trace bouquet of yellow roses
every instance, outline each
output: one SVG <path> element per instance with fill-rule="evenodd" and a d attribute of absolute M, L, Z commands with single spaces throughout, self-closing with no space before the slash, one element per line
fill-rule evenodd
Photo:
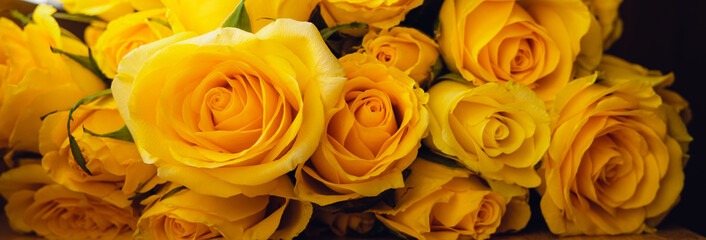
<path fill-rule="evenodd" d="M 579 0 L 273 0 L 104 0 L 100 1 L 64 0 L 38 5 L 28 14 L 13 12 L 14 19 L 0 18 L 0 148 L 5 162 L 0 181 L 0 194 L 6 199 L 5 212 L 14 231 L 52 239 L 283 239 L 343 236 L 430 239 L 488 239 L 494 234 L 522 231 L 533 214 L 541 214 L 551 232 L 558 235 L 610 235 L 651 232 L 679 201 L 691 137 L 685 127 L 691 117 L 687 101 L 669 88 L 675 78 L 603 53 L 623 32 L 617 9 L 621 1 Z M 530 211 L 529 191 L 538 191 L 540 212 Z"/>

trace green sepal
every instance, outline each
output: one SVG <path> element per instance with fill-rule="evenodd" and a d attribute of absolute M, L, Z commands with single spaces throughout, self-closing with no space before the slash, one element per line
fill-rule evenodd
<path fill-rule="evenodd" d="M 161 19 L 155 18 L 148 18 L 148 20 L 162 25 L 166 26 L 166 27 L 171 29 L 172 28 L 170 24 L 167 22 Z"/>
<path fill-rule="evenodd" d="M 20 21 L 25 25 L 30 23 L 34 23 L 34 21 L 32 19 L 16 10 L 12 10 L 11 13 L 12 16 Z"/>
<path fill-rule="evenodd" d="M 109 87 L 111 83 L 111 79 L 107 78 L 100 69 L 97 64 L 97 63 L 93 57 L 90 47 L 88 51 L 88 56 L 83 56 L 69 53 L 59 49 L 51 47 L 52 52 L 57 53 L 64 55 L 68 57 L 93 73 L 103 81 Z"/>
<path fill-rule="evenodd" d="M 154 187 L 147 191 L 143 192 L 139 193 L 141 192 L 136 193 L 134 196 L 128 198 L 128 200 L 140 200 L 140 201 L 147 198 L 148 197 L 156 194 L 168 183 L 162 183 L 154 186 Z"/>
<path fill-rule="evenodd" d="M 72 113 L 81 105 L 86 102 L 91 101 L 101 96 L 105 95 L 112 94 L 112 89 L 107 89 L 102 91 L 82 99 L 77 102 L 69 111 L 67 123 L 67 130 L 69 142 L 71 153 L 74 159 L 81 169 L 88 174 L 92 176 L 92 174 L 86 165 L 87 163 L 79 147 L 77 142 L 71 133 L 71 121 L 73 120 Z"/>
<path fill-rule="evenodd" d="M 57 12 L 53 14 L 54 19 L 58 19 L 67 20 L 77 22 L 90 23 L 94 21 L 106 22 L 106 21 L 96 16 L 92 16 L 83 14 L 74 14 L 61 12 Z"/>
<path fill-rule="evenodd" d="M 85 125 L 83 128 L 84 132 L 85 132 L 91 135 L 99 137 L 105 137 L 119 140 L 129 142 L 133 142 L 134 144 L 134 140 L 126 125 L 125 125 L 121 128 L 113 132 L 103 134 L 99 134 L 89 130 L 85 128 Z"/>
<path fill-rule="evenodd" d="M 161 197 L 161 201 L 162 200 L 171 196 L 177 193 L 182 190 L 186 189 L 188 188 L 184 186 L 180 186 L 173 189 L 172 189 L 166 193 Z"/>
<path fill-rule="evenodd" d="M 338 25 L 333 27 L 326 28 L 321 30 L 320 33 L 324 41 L 325 40 L 326 40 L 331 36 L 338 31 L 343 29 L 358 28 L 367 28 L 368 26 L 367 24 L 359 22 L 353 22 L 351 23 Z"/>
<path fill-rule="evenodd" d="M 231 27 L 238 28 L 245 31 L 251 32 L 251 26 L 249 18 L 247 11 L 244 6 L 244 0 L 242 0 L 235 9 L 224 22 L 221 27 Z"/>

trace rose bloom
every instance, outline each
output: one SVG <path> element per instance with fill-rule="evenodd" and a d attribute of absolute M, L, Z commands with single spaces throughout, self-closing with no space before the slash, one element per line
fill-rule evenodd
<path fill-rule="evenodd" d="M 665 104 L 674 108 L 680 115 L 684 123 L 689 123 L 692 117 L 688 102 L 681 96 L 677 93 L 666 88 L 673 84 L 675 80 L 673 73 L 664 74 L 658 70 L 650 70 L 636 64 L 632 63 L 611 55 L 604 55 L 598 68 L 601 77 L 605 79 L 606 84 L 613 85 L 618 84 L 621 82 L 634 80 L 647 82 L 648 84 L 652 85 L 655 91 L 662 99 Z"/>
<path fill-rule="evenodd" d="M 376 196 L 385 190 L 404 186 L 402 172 L 416 157 L 421 138 L 426 134 L 429 118 L 425 104 L 428 98 L 427 94 L 410 78 L 403 72 L 393 67 L 388 67 L 376 60 L 373 56 L 361 53 L 354 53 L 342 57 L 340 61 L 345 69 L 348 80 L 336 105 L 326 111 L 324 126 L 326 130 L 316 151 L 309 162 L 298 167 L 295 175 L 297 179 L 296 191 L 302 199 L 323 205 L 364 196 Z"/>
<path fill-rule="evenodd" d="M 45 118 L 39 133 L 40 143 L 40 152 L 43 156 L 42 165 L 47 172 L 57 183 L 61 184 L 74 191 L 82 192 L 97 197 L 121 207 L 130 206 L 131 202 L 128 198 L 134 196 L 141 186 L 149 190 L 152 186 L 145 184 L 157 174 L 154 166 L 143 163 L 135 143 L 104 137 L 93 136 L 85 132 L 84 128 L 97 133 L 108 133 L 116 131 L 125 125 L 112 98 L 104 97 L 92 103 L 82 105 L 72 114 L 71 133 L 75 138 L 87 163 L 87 167 L 93 175 L 88 175 L 79 167 L 70 150 L 66 125 L 68 118 L 68 111 L 63 111 L 52 114 Z"/>
<path fill-rule="evenodd" d="M 337 213 L 323 208 L 316 208 L 313 215 L 314 218 L 328 227 L 331 231 L 333 233 L 338 236 L 343 237 L 347 235 L 349 230 L 351 230 L 359 234 L 364 234 L 370 232 L 374 226 L 376 221 L 376 218 L 374 214 L 370 212 L 354 212 L 350 213 L 338 211 Z"/>
<path fill-rule="evenodd" d="M 135 11 L 130 3 L 130 0 L 57 0 L 62 3 L 63 8 L 69 13 L 74 14 L 81 14 L 91 16 L 96 16 L 105 20 L 112 20 Z M 141 1 L 146 2 L 154 2 L 154 0 L 133 0 L 137 2 Z"/>
<path fill-rule="evenodd" d="M 175 32 L 190 31 L 202 34 L 216 29 L 220 27 L 236 8 L 240 1 L 226 0 L 182 0 L 178 1 L 174 0 L 163 0 L 164 4 L 168 9 L 168 15 L 169 21 Z M 299 21 L 308 21 L 312 12 L 320 0 L 299 0 L 295 1 L 281 0 L 248 0 L 243 3 L 248 14 L 252 32 L 257 32 L 265 26 L 280 18 L 287 18 Z"/>
<path fill-rule="evenodd" d="M 500 180 L 525 187 L 535 187 L 541 184 L 541 180 L 534 167 L 539 162 L 549 146 L 550 138 L 550 119 L 543 102 L 528 88 L 512 81 L 504 85 L 499 83 L 489 83 L 476 87 L 462 80 L 444 80 L 433 85 L 429 92 L 430 97 L 429 106 L 431 117 L 429 137 L 425 138 L 424 143 L 436 151 L 453 158 L 469 169 L 491 179 Z"/>
<path fill-rule="evenodd" d="M 622 0 L 582 0 L 588 7 L 591 12 L 597 19 L 600 26 L 600 34 L 602 41 L 603 48 L 607 50 L 621 35 L 623 30 L 623 23 L 619 16 L 619 8 L 622 3 Z"/>
<path fill-rule="evenodd" d="M 133 216 L 132 208 L 121 208 L 85 194 L 71 191 L 60 184 L 53 184 L 40 165 L 31 164 L 12 169 L 0 176 L 0 192 L 7 200 L 5 211 L 12 229 L 18 232 L 33 232 L 42 237 L 49 239 L 129 239 L 134 231 L 137 218 Z"/>
<path fill-rule="evenodd" d="M 98 37 L 94 47 L 92 49 L 97 64 L 106 77 L 113 79 L 117 72 L 118 64 L 127 53 L 143 45 L 172 35 L 173 33 L 170 28 L 156 21 L 160 20 L 166 22 L 165 9 L 158 9 L 128 14 L 109 22 L 104 32 Z"/>
<path fill-rule="evenodd" d="M 557 92 L 571 80 L 573 63 L 579 53 L 581 39 L 589 29 L 590 15 L 585 5 L 579 0 L 553 1 L 549 2 L 539 0 L 517 1 L 445 0 L 440 11 L 439 43 L 441 52 L 446 64 L 451 71 L 460 73 L 465 79 L 479 85 L 490 82 L 502 82 L 515 81 L 531 88 L 546 102 L 551 102 Z"/>
<path fill-rule="evenodd" d="M 390 29 L 384 29 L 378 33 L 374 31 L 369 31 L 363 38 L 361 51 L 374 56 L 381 62 L 387 66 L 394 66 L 406 73 L 422 86 L 433 78 L 431 68 L 436 62 L 439 56 L 438 48 L 438 44 L 426 35 L 418 30 L 413 28 L 401 27 L 395 27 Z"/>
<path fill-rule="evenodd" d="M 145 162 L 157 165 L 160 178 L 181 184 L 198 193 L 227 197 L 245 192 L 250 196 L 268 194 L 278 186 L 274 180 L 283 176 L 312 155 L 324 130 L 324 109 L 332 106 L 336 101 L 345 81 L 343 69 L 326 46 L 313 24 L 285 19 L 280 19 L 253 34 L 234 28 L 221 28 L 200 36 L 193 33 L 181 33 L 141 47 L 128 54 L 121 62 L 112 87 L 116 102 Z"/>
<path fill-rule="evenodd" d="M 573 80 L 558 96 L 552 112 L 557 116 L 553 124 L 552 141 L 542 166 L 546 185 L 541 202 L 542 213 L 551 231 L 556 234 L 566 235 L 589 234 L 587 235 L 637 233 L 651 229 L 677 201 L 684 182 L 682 163 L 683 150 L 678 142 L 670 135 L 665 116 L 661 112 L 662 101 L 649 84 L 639 81 L 627 81 L 610 86 L 595 83 L 596 75 Z"/>
<path fill-rule="evenodd" d="M 305 229 L 313 210 L 312 204 L 291 199 L 272 196 L 265 196 L 249 197 L 242 195 L 237 195 L 225 198 L 199 194 L 194 191 L 185 189 L 168 196 L 163 196 L 159 199 L 141 215 L 134 235 L 135 239 L 292 239 Z M 287 181 L 291 190 L 291 183 Z M 175 186 L 166 189 L 172 190 Z"/>
<path fill-rule="evenodd" d="M 422 5 L 423 0 L 394 0 L 386 1 L 364 0 L 321 0 L 320 6 L 321 10 L 321 14 L 324 20 L 329 27 L 355 22 L 362 22 L 367 24 L 374 29 L 388 29 L 396 26 L 403 21 L 407 13 L 413 9 Z M 365 32 L 351 31 L 346 31 L 347 33 L 362 36 Z"/>
<path fill-rule="evenodd" d="M 386 205 L 379 205 L 371 211 L 376 213 L 377 218 L 392 230 L 417 239 L 457 239 L 462 238 L 487 239 L 501 227 L 505 229 L 521 229 L 529 219 L 529 215 L 524 216 L 524 222 L 505 218 L 504 215 L 520 217 L 508 213 L 507 205 L 509 200 L 502 195 L 493 191 L 478 177 L 463 169 L 448 167 L 418 158 L 410 168 L 411 174 L 405 181 L 405 188 L 396 190 L 396 206 L 392 208 Z M 521 224 L 518 226 L 512 226 L 504 223 Z"/>
<path fill-rule="evenodd" d="M 26 25 L 23 30 L 8 19 L 0 18 L 0 52 L 3 52 L 0 64 L 0 119 L 0 148 L 8 147 L 17 151 L 38 152 L 38 133 L 42 116 L 55 111 L 68 109 L 81 99 L 105 88 L 105 84 L 91 72 L 66 56 L 52 52 L 51 47 L 70 53 L 83 56 L 88 56 L 88 49 L 78 40 L 70 37 L 62 36 L 58 23 L 50 16 L 57 10 L 47 5 L 38 5 L 32 16 L 34 22 Z"/>

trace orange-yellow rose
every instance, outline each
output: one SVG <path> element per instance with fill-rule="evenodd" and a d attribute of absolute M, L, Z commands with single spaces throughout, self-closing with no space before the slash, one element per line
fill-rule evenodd
<path fill-rule="evenodd" d="M 438 44 L 426 35 L 418 30 L 413 28 L 401 27 L 396 27 L 389 29 L 385 29 L 379 32 L 371 31 L 363 37 L 361 51 L 374 56 L 381 62 L 387 66 L 394 66 L 408 74 L 412 78 L 422 86 L 433 78 L 431 68 L 436 62 L 439 56 Z"/>
<path fill-rule="evenodd" d="M 182 33 L 145 45 L 129 53 L 120 63 L 112 88 L 117 105 L 139 148 L 144 162 L 157 165 L 160 178 L 181 184 L 198 193 L 226 197 L 244 193 L 250 196 L 270 194 L 278 187 L 275 178 L 286 178 L 285 174 L 308 159 L 315 151 L 324 130 L 324 109 L 333 107 L 345 82 L 343 69 L 326 46 L 313 24 L 281 18 L 253 34 L 234 28 L 221 28 L 200 36 L 193 33 Z"/>
<path fill-rule="evenodd" d="M 425 105 L 428 99 L 427 94 L 410 78 L 405 73 L 394 67 L 388 67 L 378 61 L 371 55 L 360 53 L 354 53 L 345 56 L 340 59 L 348 79 L 341 95 L 334 106 L 326 111 L 324 126 L 325 132 L 320 136 L 321 142 L 309 162 L 298 167 L 295 175 L 297 179 L 296 189 L 298 196 L 305 200 L 322 205 L 365 196 L 375 196 L 388 189 L 404 187 L 402 172 L 416 157 L 421 138 L 426 135 L 429 118 Z"/>
<path fill-rule="evenodd" d="M 172 0 L 163 0 L 164 3 L 168 10 L 168 18 L 175 32 L 190 31 L 202 34 L 216 29 L 222 26 L 223 22 L 230 16 L 240 2 L 240 0 Z M 308 21 L 312 12 L 320 0 L 299 0 L 295 1 L 287 0 L 248 0 L 243 3 L 248 14 L 252 32 L 254 33 L 271 23 L 280 18 L 287 18 L 299 21 Z"/>
<path fill-rule="evenodd" d="M 539 162 L 549 146 L 550 138 L 550 119 L 543 102 L 528 88 L 512 81 L 506 84 L 490 83 L 476 87 L 462 80 L 443 80 L 429 88 L 429 107 L 431 115 L 430 134 L 424 141 L 425 145 L 445 155 L 452 157 L 469 169 L 489 179 L 500 180 L 525 187 L 535 187 L 541 184 L 541 180 L 534 167 Z"/>
<path fill-rule="evenodd" d="M 368 0 L 321 0 L 320 7 L 322 16 L 327 25 L 330 27 L 353 22 L 362 22 L 367 24 L 374 29 L 388 29 L 396 26 L 405 19 L 406 14 L 413 9 L 422 5 L 423 0 L 390 0 L 386 1 Z M 366 32 L 351 32 L 351 34 L 362 36 Z"/>
<path fill-rule="evenodd" d="M 589 29 L 590 21 L 590 13 L 584 4 L 579 0 L 551 1 L 535 0 L 515 1 L 469 0 L 445 0 L 440 11 L 439 43 L 441 52 L 447 66 L 451 71 L 460 73 L 465 79 L 479 85 L 490 82 L 502 82 L 515 81 L 531 88 L 546 102 L 551 102 L 557 92 L 571 80 L 573 63 L 580 50 L 580 41 Z"/>
<path fill-rule="evenodd" d="M 143 163 L 139 153 L 134 143 L 105 137 L 94 136 L 85 132 L 84 128 L 96 133 L 109 133 L 120 129 L 125 125 L 112 98 L 104 97 L 92 103 L 82 105 L 72 114 L 71 133 L 75 138 L 87 163 L 87 167 L 93 175 L 88 175 L 79 167 L 70 150 L 66 125 L 68 118 L 68 110 L 52 114 L 45 118 L 39 133 L 40 143 L 39 141 L 40 152 L 43 156 L 42 165 L 47 172 L 57 183 L 61 184 L 74 191 L 82 192 L 94 196 L 121 207 L 128 207 L 131 203 L 130 198 L 143 188 L 150 189 L 147 182 L 157 174 L 154 166 Z"/>
<path fill-rule="evenodd" d="M 311 203 L 273 196 L 265 196 L 249 197 L 242 195 L 237 195 L 225 198 L 199 194 L 194 191 L 184 189 L 169 196 L 160 198 L 142 214 L 137 225 L 137 230 L 134 235 L 134 239 L 292 239 L 305 229 L 313 210 Z M 286 180 L 291 190 L 291 183 Z M 175 185 L 167 189 L 174 189 Z"/>
<path fill-rule="evenodd" d="M 374 226 L 376 221 L 376 218 L 374 214 L 370 212 L 354 212 L 350 213 L 344 212 L 335 212 L 322 208 L 317 208 L 314 212 L 314 218 L 328 227 L 335 235 L 343 237 L 348 235 L 349 229 L 359 234 L 364 234 L 370 232 Z"/>
<path fill-rule="evenodd" d="M 51 48 L 56 48 L 72 54 L 88 56 L 88 49 L 78 40 L 70 37 L 62 36 L 60 29 L 52 14 L 57 10 L 48 5 L 38 5 L 32 16 L 34 23 L 27 24 L 23 30 L 7 19 L 0 19 L 0 48 L 4 50 L 7 58 L 2 68 L 4 73 L 0 78 L 0 147 L 9 147 L 18 151 L 38 152 L 38 131 L 41 124 L 41 117 L 54 111 L 68 109 L 81 99 L 105 88 L 105 84 L 92 73 L 79 64 L 64 55 L 52 52 Z"/>
<path fill-rule="evenodd" d="M 105 30 L 98 38 L 92 50 L 97 64 L 106 77 L 113 79 L 117 72 L 118 65 L 124 56 L 131 51 L 143 45 L 173 35 L 172 29 L 156 21 L 166 22 L 166 9 L 156 9 L 128 14 L 109 22 Z"/>
<path fill-rule="evenodd" d="M 619 16 L 619 8 L 622 3 L 622 0 L 581 0 L 586 4 L 593 15 L 595 15 L 600 26 L 600 35 L 602 44 L 604 49 L 608 49 L 621 35 L 623 30 L 623 23 Z"/>
<path fill-rule="evenodd" d="M 677 201 L 684 182 L 682 163 L 683 148 L 670 134 L 665 117 L 660 111 L 661 99 L 646 81 L 626 81 L 610 86 L 595 83 L 596 74 L 572 81 L 557 97 L 556 103 L 552 111 L 554 116 L 553 122 L 552 141 L 542 166 L 545 183 L 541 204 L 542 212 L 550 230 L 556 234 L 565 235 L 587 234 L 591 235 L 637 233 L 648 230 L 657 223 L 650 220 L 663 216 Z"/>
<path fill-rule="evenodd" d="M 121 208 L 85 194 L 71 191 L 61 185 L 52 183 L 50 178 L 45 173 L 41 166 L 37 164 L 29 164 L 12 169 L 0 176 L 0 192 L 7 200 L 5 211 L 12 229 L 18 232 L 33 232 L 42 237 L 50 239 L 129 239 L 135 228 L 137 218 L 133 216 L 132 208 Z"/>
<path fill-rule="evenodd" d="M 517 222 L 504 218 L 508 211 L 507 205 L 509 200 L 502 195 L 493 191 L 478 177 L 463 169 L 457 168 L 451 168 L 424 160 L 420 158 L 410 168 L 411 174 L 405 181 L 405 188 L 396 190 L 396 205 L 393 209 L 386 205 L 379 205 L 376 209 L 372 210 L 385 225 L 395 231 L 417 239 L 457 239 L 461 238 L 486 239 L 496 232 L 503 222 L 519 223 L 520 226 L 505 226 L 506 229 L 520 229 L 527 223 Z M 530 218 L 527 214 L 526 219 Z"/>

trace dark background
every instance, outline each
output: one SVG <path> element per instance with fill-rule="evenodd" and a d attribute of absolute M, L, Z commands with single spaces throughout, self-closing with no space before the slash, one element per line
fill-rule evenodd
<path fill-rule="evenodd" d="M 686 179 L 680 202 L 664 220 L 663 225 L 676 224 L 687 228 L 706 237 L 706 203 L 703 192 L 706 187 L 706 165 L 703 158 L 706 156 L 704 127 L 705 109 L 701 108 L 705 102 L 706 90 L 704 83 L 706 72 L 706 1 L 700 0 L 624 0 L 619 11 L 624 22 L 624 31 L 622 37 L 609 49 L 608 53 L 621 57 L 631 62 L 639 64 L 647 68 L 659 70 L 665 73 L 674 72 L 676 80 L 671 89 L 679 93 L 689 101 L 693 114 L 692 120 L 687 127 L 694 140 L 690 145 L 689 153 L 691 157 L 685 168 Z"/>

